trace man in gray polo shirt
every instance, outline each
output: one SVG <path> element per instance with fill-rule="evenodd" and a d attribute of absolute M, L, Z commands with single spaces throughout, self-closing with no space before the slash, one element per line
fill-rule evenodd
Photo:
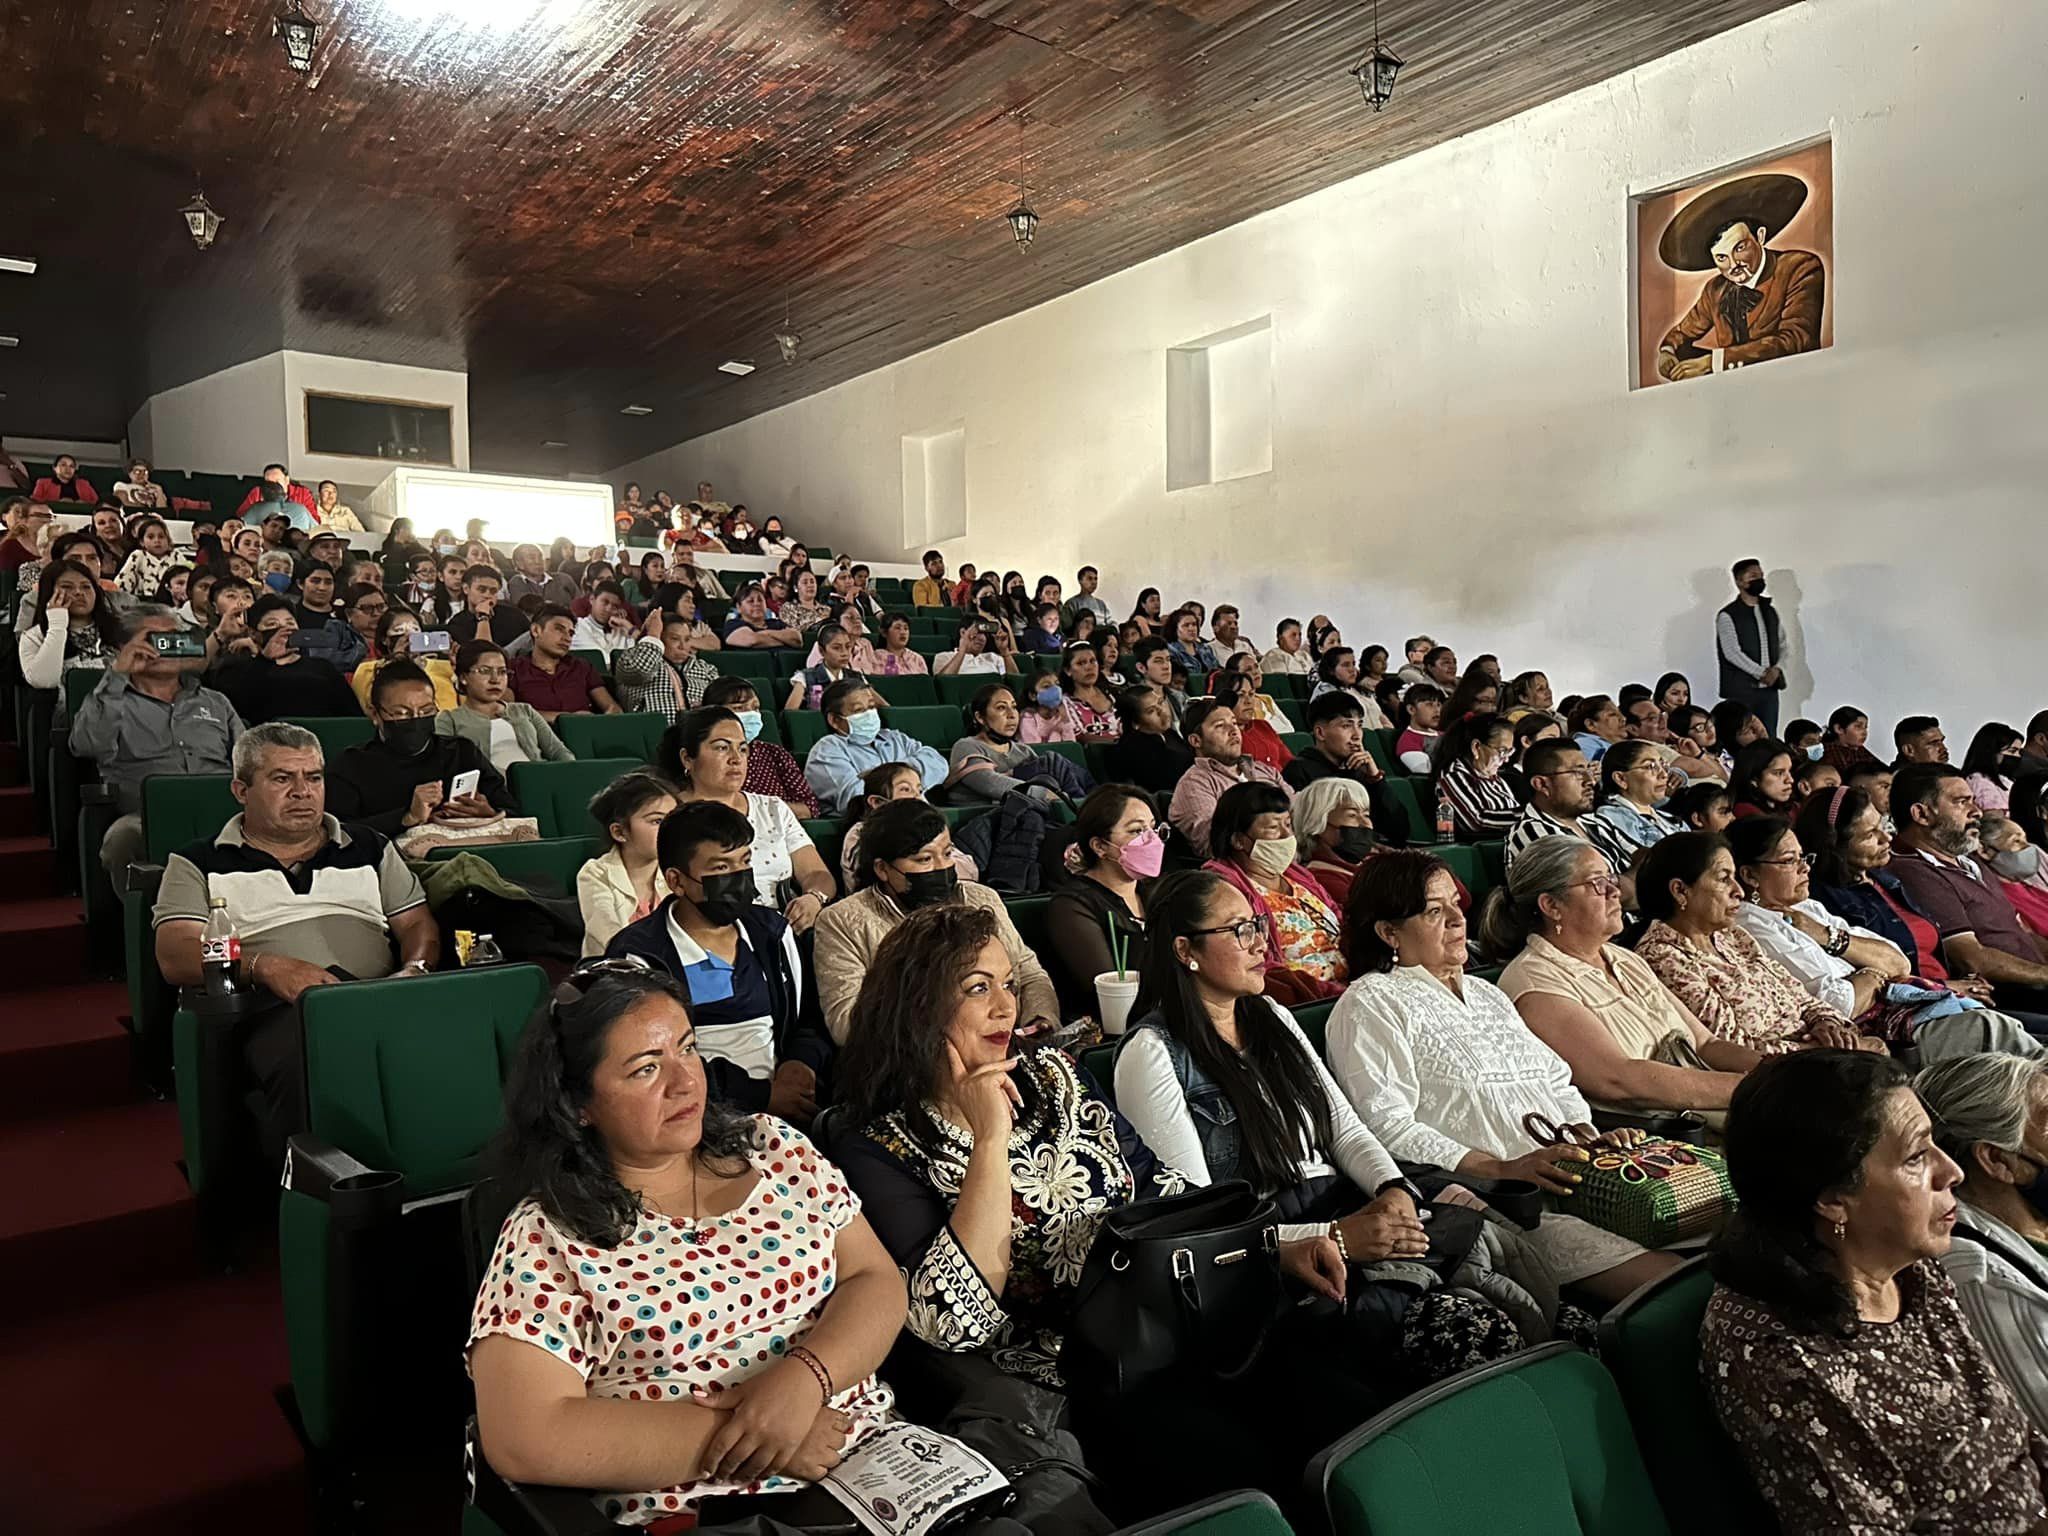
<path fill-rule="evenodd" d="M 177 987 L 200 984 L 200 939 L 212 897 L 224 899 L 241 945 L 240 979 L 277 1000 L 242 1022 L 244 1060 L 263 1091 L 265 1148 L 275 1159 L 304 1122 L 302 1048 L 294 1005 L 308 989 L 345 980 L 429 973 L 439 958 L 439 934 L 420 885 L 390 842 L 361 824 L 346 827 L 325 812 L 324 764 L 319 739 L 303 728 L 279 722 L 251 728 L 235 745 L 232 790 L 244 808 L 215 837 L 178 850 L 167 862 L 153 918 L 157 961 L 166 980 Z"/>
<path fill-rule="evenodd" d="M 183 628 L 172 609 L 145 603 L 123 615 L 123 642 L 103 678 L 82 703 L 68 735 L 72 753 L 96 761 L 101 779 L 115 794 L 120 814 L 103 839 L 100 856 L 116 892 L 126 892 L 129 867 L 143 852 L 142 785 L 150 776 L 229 773 L 230 754 L 244 726 L 228 698 L 200 683 L 205 657 L 177 658 L 159 654 L 152 636 L 178 634 Z"/>

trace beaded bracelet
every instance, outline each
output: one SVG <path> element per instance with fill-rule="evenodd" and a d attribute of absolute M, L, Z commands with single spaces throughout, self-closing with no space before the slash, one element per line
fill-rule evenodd
<path fill-rule="evenodd" d="M 1345 1239 L 1340 1226 L 1334 1222 L 1329 1224 L 1327 1234 L 1334 1242 L 1339 1252 L 1341 1260 L 1347 1264 L 1351 1261 Z"/>
<path fill-rule="evenodd" d="M 829 1370 L 819 1358 L 806 1347 L 799 1345 L 786 1350 L 786 1356 L 803 1364 L 809 1369 L 818 1382 L 825 1402 L 829 1403 L 835 1394 Z"/>

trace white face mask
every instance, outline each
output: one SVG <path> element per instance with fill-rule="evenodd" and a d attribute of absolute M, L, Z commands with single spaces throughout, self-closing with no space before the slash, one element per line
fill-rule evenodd
<path fill-rule="evenodd" d="M 1248 861 L 1252 872 L 1264 878 L 1279 878 L 1295 863 L 1297 850 L 1293 838 L 1258 839 L 1250 850 Z"/>

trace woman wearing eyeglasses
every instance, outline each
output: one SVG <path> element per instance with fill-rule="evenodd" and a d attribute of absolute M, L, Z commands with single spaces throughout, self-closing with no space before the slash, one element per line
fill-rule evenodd
<path fill-rule="evenodd" d="M 526 1028 L 511 1076 L 499 1165 L 505 1183 L 528 1193 L 507 1217 L 474 1306 L 468 1353 L 483 1453 L 497 1474 L 514 1482 L 598 1489 L 596 1504 L 620 1525 L 649 1525 L 693 1511 L 708 1526 L 759 1514 L 803 1528 L 838 1505 L 807 1488 L 892 1412 L 893 1395 L 875 1374 L 905 1318 L 905 1285 L 839 1170 L 783 1121 L 738 1112 L 710 1096 L 691 1018 L 678 983 L 627 959 L 582 966 Z"/>
<path fill-rule="evenodd" d="M 1737 877 L 1746 896 L 1736 912 L 1736 922 L 1805 992 L 1922 1064 L 1990 1050 L 2036 1058 L 2048 1053 L 2019 1022 L 1933 981 L 1914 977 L 1905 953 L 1889 940 L 1836 917 L 1810 896 L 1810 873 L 1815 857 L 1804 852 L 1791 826 L 1775 816 L 1736 821 L 1726 835 Z"/>

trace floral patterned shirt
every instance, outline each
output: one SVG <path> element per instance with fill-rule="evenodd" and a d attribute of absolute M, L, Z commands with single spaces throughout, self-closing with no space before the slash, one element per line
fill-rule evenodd
<path fill-rule="evenodd" d="M 2045 1514 L 2041 1477 L 2048 1468 L 2048 1440 L 2033 1428 L 1966 1323 L 1952 1283 L 1935 1261 L 1925 1261 L 1899 1273 L 1900 1314 L 1891 1324 L 1854 1323 L 1848 1338 L 1796 1332 L 1768 1306 L 1724 1286 L 1716 1288 L 1702 1327 L 1701 1373 L 1714 1407 L 1784 1532 L 1806 1536 L 1871 1536 L 1910 1532 L 1933 1536 L 2022 1536 Z"/>
<path fill-rule="evenodd" d="M 501 1334 L 544 1349 L 579 1372 L 593 1396 L 651 1401 L 689 1397 L 706 1404 L 782 1357 L 818 1321 L 836 1284 L 835 1237 L 862 1208 L 838 1169 L 788 1123 L 756 1114 L 746 1155 L 760 1177 L 747 1201 L 723 1216 L 692 1224 L 650 1212 L 613 1248 L 580 1242 L 528 1198 L 508 1215 L 474 1305 L 469 1342 Z M 713 1495 L 795 1491 L 803 1482 L 773 1475 L 749 1483 L 707 1478 L 667 1489 L 607 1492 L 595 1500 L 608 1517 L 625 1524 L 648 1524 Z M 872 1375 L 833 1397 L 832 1405 L 854 1418 L 853 1440 L 885 1420 L 894 1404 L 890 1390 Z"/>
<path fill-rule="evenodd" d="M 1635 949 L 1664 985 L 1714 1036 L 1768 1055 L 1788 1053 L 1810 1043 L 1810 1031 L 1821 1022 L 1855 1027 L 1832 1007 L 1809 994 L 1741 928 L 1734 925 L 1711 936 L 1711 954 L 1701 951 L 1660 919 L 1651 923 Z"/>
<path fill-rule="evenodd" d="M 927 1109 L 892 1113 L 836 1149 L 878 1235 L 905 1272 L 910 1296 L 906 1329 L 923 1342 L 950 1352 L 987 1351 L 1003 1370 L 1056 1387 L 1062 1334 L 1087 1257 L 1103 1217 L 1134 1200 L 1180 1193 L 1187 1187 L 1184 1176 L 1160 1163 L 1063 1053 L 1043 1048 L 1027 1055 L 1013 1078 L 1023 1099 L 1009 1142 L 1012 1191 L 1011 1256 L 1008 1281 L 999 1293 L 988 1284 L 948 1224 L 973 1151 L 973 1137 Z"/>

